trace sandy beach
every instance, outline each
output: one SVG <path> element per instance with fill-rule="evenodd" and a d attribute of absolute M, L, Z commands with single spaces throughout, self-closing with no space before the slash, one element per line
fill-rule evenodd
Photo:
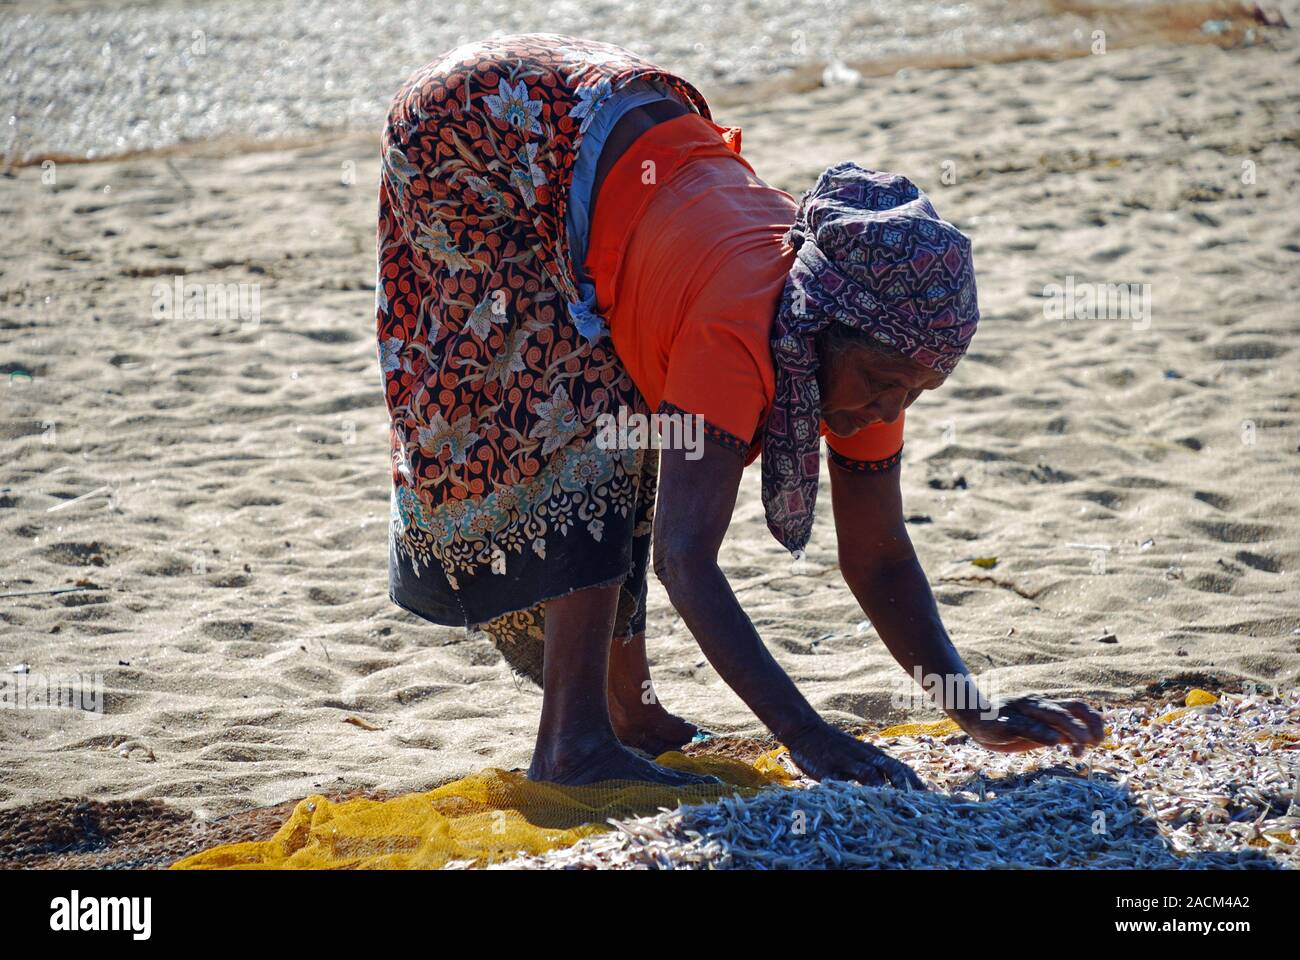
<path fill-rule="evenodd" d="M 378 129 L 317 135 L 309 144 L 233 152 L 225 141 L 104 162 L 14 166 L 0 182 L 0 621 L 0 667 L 11 677 L 103 676 L 104 710 L 0 710 L 0 808 L 62 797 L 153 799 L 209 817 L 326 792 L 422 790 L 485 767 L 527 766 L 541 691 L 513 676 L 487 639 L 417 621 L 387 599 L 388 429 L 375 356 L 373 294 Z M 1300 681 L 1300 518 L 1294 504 L 1300 448 L 1296 282 L 1300 275 L 1299 33 L 1260 28 L 1247 44 L 1151 45 L 1054 62 L 1034 60 L 897 73 L 719 106 L 717 120 L 743 127 L 745 152 L 760 176 L 797 197 L 827 164 L 845 159 L 911 176 L 973 240 L 984 320 L 969 354 L 945 388 L 922 397 L 909 414 L 903 484 L 910 531 L 957 646 L 993 693 L 1081 694 L 1102 703 L 1126 702 L 1161 680 L 1238 692 L 1247 684 L 1290 692 Z M 722 560 L 739 598 L 771 649 L 817 708 L 846 726 L 932 719 L 838 576 L 829 510 L 823 509 L 805 562 L 795 565 L 765 530 L 755 466 L 746 478 Z M 652 582 L 648 637 L 655 686 L 667 707 L 719 733 L 761 735 L 759 724 L 709 667 L 657 583 Z M 185 317 L 184 284 L 240 284 L 224 317 Z"/>

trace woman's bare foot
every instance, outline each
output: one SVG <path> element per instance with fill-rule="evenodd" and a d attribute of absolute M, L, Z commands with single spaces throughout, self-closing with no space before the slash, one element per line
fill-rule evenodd
<path fill-rule="evenodd" d="M 690 743 L 700 731 L 697 726 L 669 712 L 659 703 L 643 704 L 639 698 L 634 698 L 629 704 L 612 696 L 609 703 L 610 718 L 615 734 L 624 745 L 640 750 L 655 757 L 667 751 L 678 750 Z"/>
<path fill-rule="evenodd" d="M 614 739 L 604 739 L 593 743 L 561 742 L 544 746 L 538 743 L 527 775 L 529 779 L 568 785 L 583 785 L 612 780 L 636 780 L 674 786 L 687 786 L 717 784 L 717 778 L 673 770 L 645 760 Z"/>
<path fill-rule="evenodd" d="M 628 638 L 613 638 L 610 651 L 607 696 L 610 719 L 616 735 L 622 743 L 655 757 L 666 751 L 677 750 L 691 742 L 699 731 L 697 726 L 669 712 L 658 702 L 651 683 L 645 649 L 645 638 L 643 633 Z"/>
<path fill-rule="evenodd" d="M 611 663 L 615 660 L 611 645 L 619 588 L 618 584 L 581 590 L 546 602 L 543 674 L 543 700 L 537 740 L 528 775 L 533 780 L 575 785 L 614 780 L 635 780 L 675 786 L 699 785 L 719 782 L 714 778 L 674 771 L 637 756 L 619 741 L 611 724 L 608 702 Z M 648 682 L 642 637 L 640 661 Z"/>

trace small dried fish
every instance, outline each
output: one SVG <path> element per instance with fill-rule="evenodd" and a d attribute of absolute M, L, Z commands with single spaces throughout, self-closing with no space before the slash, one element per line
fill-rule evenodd
<path fill-rule="evenodd" d="M 1060 750 L 994 755 L 969 743 L 953 744 L 931 737 L 891 737 L 891 751 L 904 747 L 910 764 L 936 789 L 922 793 L 798 779 L 793 787 L 773 787 L 747 799 L 738 796 L 617 823 L 615 829 L 569 847 L 496 865 L 492 869 L 670 869 L 999 868 L 1190 869 L 1277 866 L 1300 868 L 1300 793 L 1292 738 L 1300 724 L 1300 691 L 1281 696 L 1221 696 L 1215 703 L 1199 697 L 1155 710 L 1139 707 L 1106 710 L 1108 741 L 1086 764 L 1073 765 Z"/>

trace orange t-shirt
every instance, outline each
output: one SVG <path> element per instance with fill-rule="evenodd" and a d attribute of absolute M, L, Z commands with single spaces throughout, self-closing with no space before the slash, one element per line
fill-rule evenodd
<path fill-rule="evenodd" d="M 798 209 L 793 197 L 762 182 L 739 154 L 740 129 L 720 127 L 692 112 L 655 125 L 639 137 L 612 166 L 601 187 L 593 215 L 586 267 L 596 286 L 598 311 L 607 319 L 615 349 L 652 411 L 664 403 L 705 418 L 711 436 L 747 452 L 746 464 L 758 457 L 762 428 L 775 396 L 775 369 L 769 338 L 794 253 L 783 239 Z M 832 451 L 851 460 L 874 461 L 889 459 L 902 447 L 904 416 L 894 421 L 869 425 L 846 439 L 822 431 Z"/>

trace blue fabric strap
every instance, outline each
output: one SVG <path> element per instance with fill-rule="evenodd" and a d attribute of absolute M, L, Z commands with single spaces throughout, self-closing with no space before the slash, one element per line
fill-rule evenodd
<path fill-rule="evenodd" d="M 600 154 L 610 133 L 621 118 L 634 108 L 662 100 L 676 100 L 691 108 L 668 88 L 654 81 L 635 80 L 606 98 L 587 119 L 587 127 L 575 163 L 566 218 L 570 252 L 581 299 L 568 305 L 569 314 L 580 334 L 588 340 L 595 340 L 609 332 L 596 308 L 596 290 L 584 268 L 591 222 L 591 195 Z"/>

